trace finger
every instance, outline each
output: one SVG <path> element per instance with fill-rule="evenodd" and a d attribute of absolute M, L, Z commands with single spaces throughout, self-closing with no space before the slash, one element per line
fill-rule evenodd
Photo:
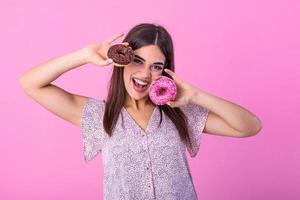
<path fill-rule="evenodd" d="M 128 45 L 130 44 L 127 42 L 122 42 L 124 43 L 120 43 L 126 46 L 131 49 L 132 49 L 132 47 Z"/>
<path fill-rule="evenodd" d="M 122 42 L 124 43 L 120 43 L 127 46 L 130 44 L 127 42 Z"/>
<path fill-rule="evenodd" d="M 167 101 L 169 102 L 165 103 L 171 107 L 178 107 L 179 104 L 175 101 Z"/>
<path fill-rule="evenodd" d="M 164 71 L 168 74 L 175 80 L 177 78 L 176 74 L 172 71 L 168 69 L 165 68 Z"/>
<path fill-rule="evenodd" d="M 111 43 L 117 39 L 124 35 L 124 33 L 119 33 L 117 34 L 116 34 L 110 37 L 106 40 L 108 43 Z"/>
<path fill-rule="evenodd" d="M 113 62 L 114 61 L 110 58 L 109 58 L 105 61 L 109 64 L 112 64 Z"/>
<path fill-rule="evenodd" d="M 101 60 L 96 63 L 101 66 L 105 66 L 110 64 L 113 63 L 113 60 L 109 58 L 105 60 Z"/>

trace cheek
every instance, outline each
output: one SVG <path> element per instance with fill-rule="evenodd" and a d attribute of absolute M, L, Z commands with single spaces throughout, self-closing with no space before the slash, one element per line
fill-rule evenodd
<path fill-rule="evenodd" d="M 132 74 L 134 74 L 135 71 L 133 67 L 127 66 L 124 68 L 124 72 L 123 76 L 125 84 L 128 84 L 130 81 Z"/>
<path fill-rule="evenodd" d="M 124 77 L 129 78 L 131 78 L 129 77 L 137 71 L 137 68 L 133 66 L 129 65 L 125 67 L 124 70 Z"/>
<path fill-rule="evenodd" d="M 154 77 L 152 79 L 153 81 L 160 77 L 162 74 L 163 73 L 160 73 L 152 76 Z"/>

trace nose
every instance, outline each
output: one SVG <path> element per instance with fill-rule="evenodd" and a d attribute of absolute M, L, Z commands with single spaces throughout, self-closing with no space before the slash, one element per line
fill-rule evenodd
<path fill-rule="evenodd" d="M 151 71 L 150 67 L 151 66 L 145 65 L 142 70 L 143 77 L 146 78 L 151 78 Z"/>

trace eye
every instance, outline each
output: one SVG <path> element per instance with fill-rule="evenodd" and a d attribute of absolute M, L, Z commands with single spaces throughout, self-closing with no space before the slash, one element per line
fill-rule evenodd
<path fill-rule="evenodd" d="M 155 70 L 159 71 L 163 69 L 163 67 L 159 66 L 154 66 Z"/>
<path fill-rule="evenodd" d="M 138 64 L 142 64 L 142 62 L 138 59 L 134 59 L 134 62 Z"/>

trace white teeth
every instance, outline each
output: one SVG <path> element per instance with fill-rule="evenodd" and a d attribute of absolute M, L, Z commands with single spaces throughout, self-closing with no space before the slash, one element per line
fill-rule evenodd
<path fill-rule="evenodd" d="M 134 78 L 134 79 L 138 84 L 143 85 L 144 85 L 144 86 L 148 84 L 147 82 L 144 82 L 138 79 Z"/>

